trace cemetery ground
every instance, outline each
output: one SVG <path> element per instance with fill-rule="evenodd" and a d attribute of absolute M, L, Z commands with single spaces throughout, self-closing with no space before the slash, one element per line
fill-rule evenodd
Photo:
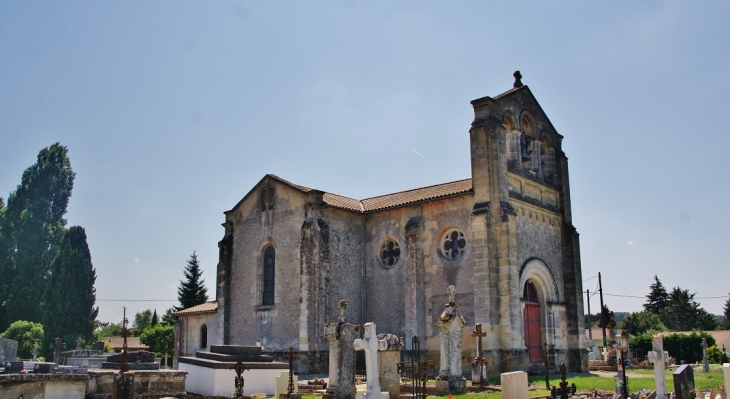
<path fill-rule="evenodd" d="M 568 383 L 575 383 L 578 394 L 589 394 L 592 390 L 596 390 L 600 398 L 600 393 L 612 394 L 615 390 L 614 372 L 594 372 L 587 374 L 568 374 L 566 379 Z M 724 378 L 720 365 L 711 365 L 708 373 L 701 372 L 701 368 L 695 369 L 694 375 L 696 390 L 703 393 L 708 393 L 715 388 L 719 389 L 724 383 Z M 647 369 L 631 369 L 628 371 L 629 385 L 632 394 L 641 390 L 653 391 L 655 388 L 654 371 Z M 502 397 L 501 392 L 488 390 L 484 392 L 471 392 L 466 394 L 437 396 L 428 394 L 428 398 L 472 399 L 497 399 Z M 545 389 L 545 381 L 543 376 L 529 376 L 530 387 L 529 396 L 551 398 L 550 391 Z M 665 370 L 667 390 L 669 393 L 675 389 L 672 378 L 673 369 Z M 560 381 L 559 376 L 550 376 L 550 386 L 557 386 Z M 303 394 L 302 399 L 320 399 L 321 395 Z M 492 378 L 488 381 L 491 387 L 498 386 L 500 382 L 498 378 Z M 426 385 L 433 386 L 435 381 L 430 379 Z M 704 399 L 704 395 L 697 396 Z"/>

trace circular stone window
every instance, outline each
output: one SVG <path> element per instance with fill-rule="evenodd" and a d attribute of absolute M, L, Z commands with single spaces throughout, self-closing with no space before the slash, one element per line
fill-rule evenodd
<path fill-rule="evenodd" d="M 379 255 L 380 260 L 383 266 L 387 268 L 393 267 L 398 261 L 400 256 L 400 248 L 397 242 L 393 239 L 389 239 L 384 241 L 380 248 Z"/>
<path fill-rule="evenodd" d="M 456 260 L 463 254 L 466 248 L 466 240 L 464 235 L 459 229 L 450 229 L 442 236 L 440 248 L 444 257 L 448 260 Z"/>

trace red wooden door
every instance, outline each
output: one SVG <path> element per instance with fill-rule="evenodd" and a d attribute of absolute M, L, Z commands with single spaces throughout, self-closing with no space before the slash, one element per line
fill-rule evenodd
<path fill-rule="evenodd" d="M 523 316 L 523 320 L 525 335 L 525 345 L 527 345 L 530 362 L 539 362 L 541 359 L 542 351 L 542 347 L 540 331 L 540 307 L 538 303 L 526 303 Z"/>

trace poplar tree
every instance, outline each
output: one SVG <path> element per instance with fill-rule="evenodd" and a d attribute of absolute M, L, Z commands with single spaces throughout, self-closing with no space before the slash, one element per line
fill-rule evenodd
<path fill-rule="evenodd" d="M 180 280 L 180 285 L 178 288 L 178 299 L 180 303 L 180 307 L 176 307 L 176 310 L 180 310 L 202 304 L 208 301 L 207 289 L 204 284 L 204 280 L 202 280 L 202 271 L 198 262 L 197 256 L 195 252 L 193 253 L 188 261 L 184 271 L 185 281 Z"/>
<path fill-rule="evenodd" d="M 654 278 L 655 282 L 650 286 L 650 292 L 647 296 L 647 302 L 643 306 L 645 310 L 658 315 L 667 305 L 667 301 L 669 296 L 665 288 L 661 282 L 655 274 Z"/>
<path fill-rule="evenodd" d="M 8 198 L 7 205 L 4 213 L 5 239 L 10 239 L 11 262 L 4 268 L 9 271 L 4 305 L 8 321 L 25 320 L 39 323 L 43 317 L 43 299 L 46 289 L 51 263 L 59 251 L 60 243 L 66 233 L 64 217 L 72 190 L 75 174 L 72 170 L 65 146 L 56 143 L 39 151 L 36 163 L 24 171 L 20 184 Z"/>
<path fill-rule="evenodd" d="M 61 337 L 66 343 L 73 342 L 79 337 L 86 339 L 92 338 L 95 320 L 98 313 L 98 307 L 95 307 L 95 290 L 94 285 L 96 278 L 95 270 L 92 264 L 90 252 L 87 242 L 87 237 L 83 228 L 78 226 L 73 226 L 66 232 L 58 255 L 52 263 L 46 293 L 45 315 L 43 322 L 46 333 L 46 340 L 48 344 L 56 337 Z"/>
<path fill-rule="evenodd" d="M 0 276 L 3 276 L 0 279 L 0 331 L 4 331 L 10 326 L 10 321 L 7 316 L 6 308 L 4 305 L 10 290 L 10 285 L 13 279 L 13 269 L 11 266 L 11 240 L 10 233 L 7 227 L 5 216 L 6 209 L 4 199 L 0 197 Z"/>

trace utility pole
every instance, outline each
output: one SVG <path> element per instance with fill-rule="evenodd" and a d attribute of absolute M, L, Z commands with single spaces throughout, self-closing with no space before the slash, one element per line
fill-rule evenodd
<path fill-rule="evenodd" d="M 586 292 L 587 296 L 588 320 L 588 331 L 589 339 L 592 340 L 592 330 L 591 319 L 590 300 L 590 292 L 587 288 Z"/>
<path fill-rule="evenodd" d="M 599 291 L 601 310 L 601 317 L 602 333 L 603 337 L 602 346 L 603 348 L 606 344 L 606 330 L 605 326 L 606 322 L 606 316 L 608 316 L 604 314 L 604 307 L 602 287 L 601 273 L 599 271 L 598 275 L 599 287 Z"/>

